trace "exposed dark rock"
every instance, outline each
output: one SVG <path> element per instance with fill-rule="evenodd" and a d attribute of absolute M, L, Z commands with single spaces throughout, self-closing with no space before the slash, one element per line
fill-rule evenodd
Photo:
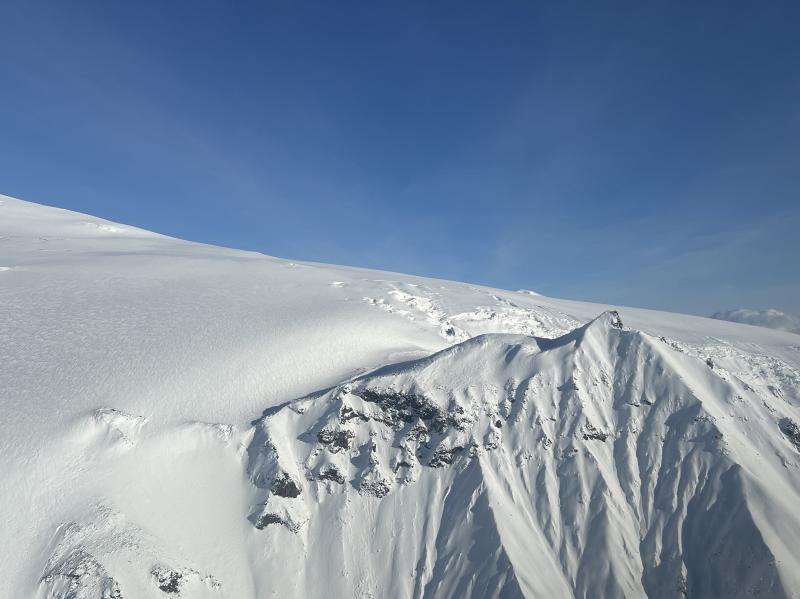
<path fill-rule="evenodd" d="M 597 429 L 591 424 L 587 424 L 584 428 L 583 437 L 584 440 L 593 440 L 606 441 L 608 437 L 608 434 Z"/>
<path fill-rule="evenodd" d="M 427 427 L 423 424 L 420 424 L 411 428 L 407 434 L 406 439 L 410 441 L 415 441 L 422 444 L 426 444 L 429 440 L 429 436 Z"/>
<path fill-rule="evenodd" d="M 705 362 L 708 367 L 712 369 L 716 368 L 715 367 L 715 365 L 712 359 L 709 357 L 710 358 L 706 358 Z"/>
<path fill-rule="evenodd" d="M 382 414 L 374 418 L 394 428 L 400 428 L 403 423 L 410 423 L 420 419 L 439 432 L 443 431 L 448 420 L 438 407 L 433 404 L 430 399 L 422 395 L 364 389 L 359 396 L 366 402 L 377 404 L 381 408 Z"/>
<path fill-rule="evenodd" d="M 273 494 L 283 497 L 290 498 L 297 498 L 301 493 L 301 489 L 299 484 L 286 472 L 281 472 L 273 481 L 270 488 Z"/>
<path fill-rule="evenodd" d="M 165 593 L 176 594 L 180 592 L 184 582 L 182 573 L 172 570 L 164 568 L 156 568 L 151 573 L 156 578 L 156 582 L 160 590 Z"/>
<path fill-rule="evenodd" d="M 484 442 L 483 446 L 487 451 L 491 451 L 497 448 L 501 445 L 502 439 L 502 431 L 498 425 L 495 429 L 488 429 L 486 436 L 484 438 Z"/>
<path fill-rule="evenodd" d="M 347 422 L 356 418 L 366 422 L 370 419 L 364 414 L 355 410 L 349 406 L 343 406 L 340 411 L 339 416 L 339 421 L 343 424 Z"/>
<path fill-rule="evenodd" d="M 612 327 L 619 329 L 623 329 L 623 324 L 620 316 L 618 312 L 614 310 L 609 312 L 611 318 L 610 323 Z"/>
<path fill-rule="evenodd" d="M 464 408 L 460 406 L 456 406 L 452 413 L 448 414 L 446 421 L 447 425 L 455 428 L 460 431 L 465 431 L 473 422 L 472 417 L 467 414 Z"/>
<path fill-rule="evenodd" d="M 364 494 L 371 495 L 377 498 L 381 498 L 385 496 L 390 492 L 391 488 L 390 482 L 380 478 L 373 479 L 363 478 L 359 486 L 359 491 Z"/>
<path fill-rule="evenodd" d="M 428 465 L 435 468 L 442 467 L 446 465 L 451 465 L 455 459 L 457 453 L 461 452 L 464 448 L 460 446 L 457 446 L 449 449 L 441 448 L 437 448 Z"/>
<path fill-rule="evenodd" d="M 782 418 L 779 423 L 779 427 L 781 431 L 792 443 L 800 451 L 800 426 L 789 418 Z"/>
<path fill-rule="evenodd" d="M 324 445 L 333 453 L 337 453 L 342 450 L 349 450 L 351 446 L 352 441 L 355 437 L 355 433 L 347 429 L 339 429 L 337 430 L 325 428 L 318 433 L 317 437 L 320 443 Z"/>
<path fill-rule="evenodd" d="M 272 513 L 266 513 L 259 518 L 255 525 L 257 529 L 262 530 L 267 526 L 271 524 L 280 524 L 289 527 L 289 524 L 282 518 L 276 514 Z"/>
<path fill-rule="evenodd" d="M 329 465 L 321 471 L 318 478 L 325 480 L 330 480 L 339 484 L 345 484 L 345 477 L 341 471 L 334 465 Z"/>
<path fill-rule="evenodd" d="M 273 525 L 279 525 L 284 527 L 293 533 L 297 533 L 301 529 L 303 522 L 294 519 L 291 514 L 287 513 L 281 514 L 271 511 L 264 511 L 261 516 L 257 518 L 254 522 L 255 527 L 259 530 L 262 530 L 268 526 Z"/>

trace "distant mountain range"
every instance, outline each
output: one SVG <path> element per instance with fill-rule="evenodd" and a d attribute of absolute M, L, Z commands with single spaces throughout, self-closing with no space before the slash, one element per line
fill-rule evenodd
<path fill-rule="evenodd" d="M 756 310 L 742 308 L 723 312 L 718 312 L 712 315 L 711 318 L 753 325 L 800 334 L 800 317 L 793 315 L 774 309 Z"/>

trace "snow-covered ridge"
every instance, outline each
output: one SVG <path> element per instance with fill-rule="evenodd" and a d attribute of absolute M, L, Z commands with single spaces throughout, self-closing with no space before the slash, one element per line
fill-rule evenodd
<path fill-rule="evenodd" d="M 740 379 L 722 379 L 707 363 L 674 350 L 666 341 L 623 328 L 619 316 L 612 311 L 556 340 L 492 334 L 471 339 L 427 358 L 393 366 L 266 412 L 249 447 L 250 478 L 265 496 L 250 520 L 302 563 L 330 560 L 350 575 L 340 581 L 305 579 L 290 590 L 295 596 L 314 596 L 334 587 L 336 596 L 355 594 L 354 580 L 376 580 L 372 593 L 390 589 L 391 596 L 515 596 L 591 596 L 598 587 L 608 596 L 782 596 L 797 583 L 792 545 L 800 533 L 800 520 L 791 505 L 800 505 L 796 425 L 785 402 L 759 396 Z M 358 545 L 362 527 L 392 537 L 393 562 L 354 559 L 346 549 Z M 400 559 L 410 569 L 425 561 L 429 562 L 410 579 L 398 575 Z M 449 539 L 471 539 L 467 546 L 450 546 Z M 783 524 L 778 529 L 763 523 L 776 518 Z M 419 513 L 425 513 L 425 527 L 414 523 Z M 344 551 L 329 552 L 331 543 Z"/>
<path fill-rule="evenodd" d="M 790 596 L 798 586 L 796 509 L 800 444 L 800 342 L 795 334 L 682 315 L 598 305 L 387 272 L 298 262 L 178 240 L 84 215 L 0 196 L 0 511 L 0 597 L 89 598 L 324 596 L 338 597 L 629 596 Z M 609 312 L 617 308 L 625 327 Z"/>

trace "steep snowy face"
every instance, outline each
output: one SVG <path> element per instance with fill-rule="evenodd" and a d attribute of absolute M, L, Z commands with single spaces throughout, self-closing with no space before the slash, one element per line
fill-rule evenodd
<path fill-rule="evenodd" d="M 731 377 L 721 378 L 711 365 L 675 350 L 666 341 L 623 328 L 618 313 L 610 312 L 554 341 L 516 335 L 482 335 L 420 360 L 389 366 L 326 391 L 268 410 L 258 423 L 248 450 L 248 473 L 261 496 L 248 518 L 263 533 L 265 546 L 281 546 L 280 559 L 257 573 L 265 581 L 283 579 L 282 590 L 292 596 L 350 596 L 363 595 L 455 597 L 651 596 L 789 596 L 798 583 L 800 526 L 797 428 L 784 401 L 761 399 L 746 383 Z M 305 574 L 286 579 L 286 569 Z"/>

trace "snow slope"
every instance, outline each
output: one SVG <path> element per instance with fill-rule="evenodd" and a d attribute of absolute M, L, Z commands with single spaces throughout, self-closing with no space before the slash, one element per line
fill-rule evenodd
<path fill-rule="evenodd" d="M 0 597 L 380 597 L 796 596 L 800 587 L 800 428 L 800 335 L 696 317 L 576 302 L 385 272 L 297 262 L 177 240 L 100 219 L 0 196 L 0 510 Z"/>
<path fill-rule="evenodd" d="M 800 334 L 800 318 L 775 309 L 756 310 L 741 308 L 724 312 L 718 312 L 712 315 L 711 318 L 765 327 Z"/>

